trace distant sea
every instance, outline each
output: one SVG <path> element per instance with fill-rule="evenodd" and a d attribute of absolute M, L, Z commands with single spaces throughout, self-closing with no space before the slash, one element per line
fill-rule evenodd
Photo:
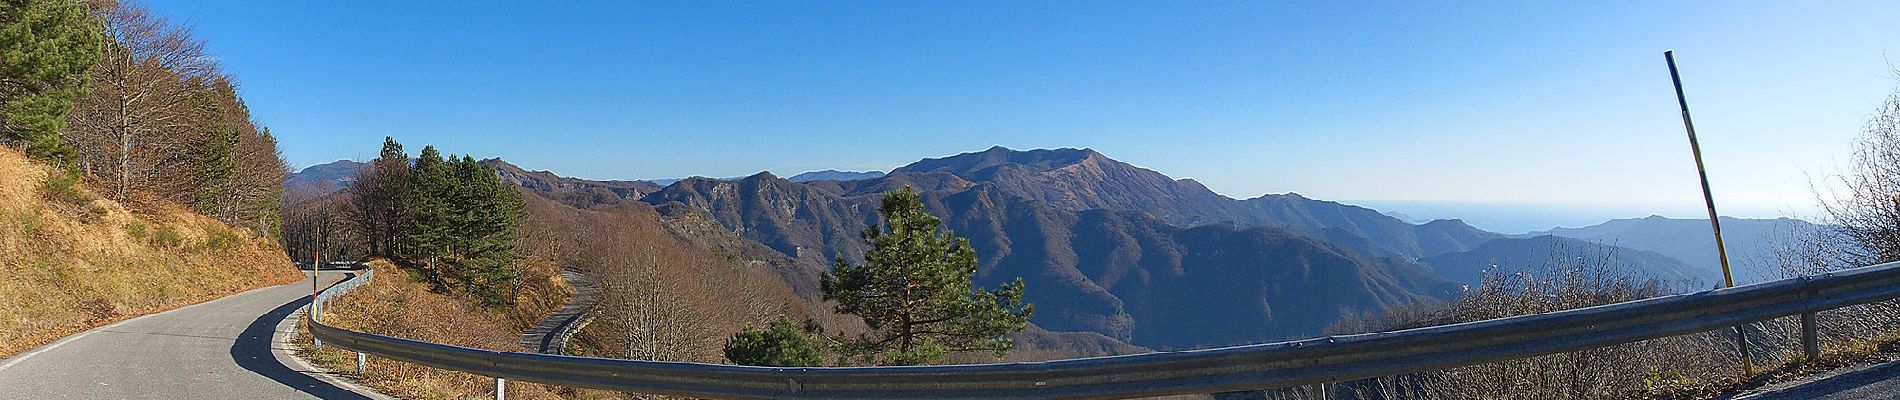
<path fill-rule="evenodd" d="M 1656 215 L 1673 218 L 1706 219 L 1706 210 L 1699 204 L 1644 205 L 1638 204 L 1572 204 L 1369 200 L 1368 200 L 1343 201 L 1343 203 L 1369 207 L 1409 222 L 1420 223 L 1438 219 L 1460 219 L 1473 226 L 1493 232 L 1515 234 L 1547 230 L 1557 227 L 1575 228 L 1603 223 L 1611 219 L 1638 218 Z M 1721 215 L 1748 218 L 1775 218 L 1784 216 L 1804 219 L 1811 216 L 1763 206 L 1736 205 L 1721 207 Z"/>

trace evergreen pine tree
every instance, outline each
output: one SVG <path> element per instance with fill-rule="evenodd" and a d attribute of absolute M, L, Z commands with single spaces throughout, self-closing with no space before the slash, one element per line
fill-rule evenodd
<path fill-rule="evenodd" d="M 231 180 L 238 167 L 234 154 L 239 134 L 231 129 L 210 133 L 208 140 L 199 150 L 194 180 L 197 184 L 196 205 L 201 212 L 221 219 L 228 218 L 234 205 L 230 200 L 234 189 Z"/>
<path fill-rule="evenodd" d="M 422 264 L 430 280 L 439 287 L 446 285 L 446 275 L 453 275 L 446 271 L 451 239 L 455 232 L 452 215 L 458 205 L 452 202 L 455 180 L 450 166 L 433 146 L 425 146 L 416 159 L 408 174 L 409 189 L 403 201 L 404 223 L 402 235 L 411 255 Z"/>
<path fill-rule="evenodd" d="M 75 101 L 84 94 L 86 72 L 97 62 L 105 41 L 101 27 L 89 14 L 83 2 L 64 0 L 0 0 L 0 141 L 22 147 L 28 155 L 69 166 L 75 150 L 60 137 Z"/>
<path fill-rule="evenodd" d="M 862 237 L 871 246 L 862 265 L 852 265 L 839 258 L 833 271 L 825 275 L 821 284 L 825 299 L 837 301 L 836 311 L 860 316 L 872 331 L 850 343 L 842 352 L 887 365 L 910 365 L 934 363 L 952 351 L 991 351 L 1000 356 L 1013 346 L 1007 335 L 1023 330 L 1034 307 L 1022 303 L 1023 284 L 1020 278 L 993 291 L 975 287 L 971 279 L 978 265 L 975 253 L 966 240 L 941 227 L 940 220 L 925 211 L 919 195 L 908 187 L 884 196 L 880 209 L 884 224 L 867 228 Z"/>

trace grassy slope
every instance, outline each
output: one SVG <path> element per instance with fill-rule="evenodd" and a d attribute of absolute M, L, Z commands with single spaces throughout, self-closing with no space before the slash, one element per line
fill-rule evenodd
<path fill-rule="evenodd" d="M 430 291 L 429 285 L 387 261 L 378 259 L 368 264 L 377 270 L 377 279 L 333 302 L 325 314 L 325 323 L 349 329 L 431 342 L 502 351 L 521 351 L 519 339 L 523 330 L 563 305 L 573 292 L 560 280 L 553 264 L 544 260 L 524 261 L 522 288 L 513 306 L 488 309 L 476 307 L 465 299 Z M 492 398 L 492 378 L 430 368 L 372 357 L 365 373 L 354 378 L 382 393 L 403 398 L 427 399 Z M 614 398 L 613 393 L 562 388 L 522 382 L 510 383 L 509 397 L 517 399 Z M 334 347 L 312 352 L 302 341 L 304 357 L 325 369 L 342 372 L 354 372 L 354 354 Z"/>
<path fill-rule="evenodd" d="M 245 229 L 235 229 L 174 205 L 159 205 L 155 211 L 132 211 L 120 204 L 100 198 L 82 188 L 46 190 L 50 168 L 31 161 L 13 149 L 0 147 L 0 357 L 5 357 L 73 333 L 118 320 L 200 302 L 244 290 L 296 281 L 301 278 L 273 239 Z"/>

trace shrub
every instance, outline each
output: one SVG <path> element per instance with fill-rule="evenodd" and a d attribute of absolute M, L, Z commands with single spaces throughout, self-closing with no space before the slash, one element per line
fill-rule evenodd
<path fill-rule="evenodd" d="M 143 221 L 139 220 L 134 220 L 129 222 L 126 229 L 129 236 L 135 239 L 143 240 L 150 234 L 148 233 L 149 225 Z"/>
<path fill-rule="evenodd" d="M 221 251 L 225 251 L 235 247 L 240 243 L 241 239 L 234 231 L 219 225 L 206 225 L 204 229 L 205 240 L 202 246 L 202 250 Z"/>
<path fill-rule="evenodd" d="M 152 244 L 158 247 L 169 248 L 175 248 L 180 246 L 184 243 L 184 239 L 180 233 L 174 228 L 168 225 L 161 225 L 156 231 L 152 238 Z"/>
<path fill-rule="evenodd" d="M 819 342 L 812 337 L 824 335 L 815 323 L 808 322 L 807 326 L 802 330 L 794 325 L 787 316 L 781 315 L 765 329 L 749 327 L 731 337 L 724 348 L 724 352 L 728 360 L 736 364 L 745 365 L 784 367 L 819 366 L 822 362 Z"/>
<path fill-rule="evenodd" d="M 83 189 L 82 178 L 77 172 L 63 169 L 52 169 L 47 174 L 46 178 L 42 181 L 39 189 L 44 198 L 57 204 L 78 205 L 92 201 L 91 195 Z"/>

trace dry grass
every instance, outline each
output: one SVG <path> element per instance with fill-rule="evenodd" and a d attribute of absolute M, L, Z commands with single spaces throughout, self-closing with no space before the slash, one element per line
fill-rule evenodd
<path fill-rule="evenodd" d="M 520 351 L 519 336 L 524 329 L 564 303 L 571 293 L 559 279 L 553 264 L 543 261 L 524 262 L 522 286 L 516 306 L 494 309 L 481 308 L 466 300 L 430 291 L 427 283 L 413 278 L 405 271 L 384 260 L 374 260 L 368 264 L 377 271 L 378 279 L 334 301 L 323 317 L 326 323 L 347 329 L 424 341 L 491 350 Z M 383 393 L 403 398 L 428 399 L 493 398 L 492 378 L 371 357 L 364 374 L 356 376 L 357 380 Z M 509 397 L 513 399 L 578 399 L 619 398 L 617 393 L 593 390 L 562 388 L 524 382 L 509 382 Z M 354 371 L 354 354 L 331 346 L 319 351 L 302 350 L 302 355 L 320 367 L 334 371 Z"/>
<path fill-rule="evenodd" d="M 301 277 L 271 238 L 243 229 L 235 229 L 175 205 L 156 202 L 135 212 L 120 204 L 100 197 L 49 167 L 32 162 L 11 147 L 0 149 L 0 199 L 0 357 L 5 357 L 79 331 L 123 319 L 201 302 L 248 289 L 297 281 Z"/>

